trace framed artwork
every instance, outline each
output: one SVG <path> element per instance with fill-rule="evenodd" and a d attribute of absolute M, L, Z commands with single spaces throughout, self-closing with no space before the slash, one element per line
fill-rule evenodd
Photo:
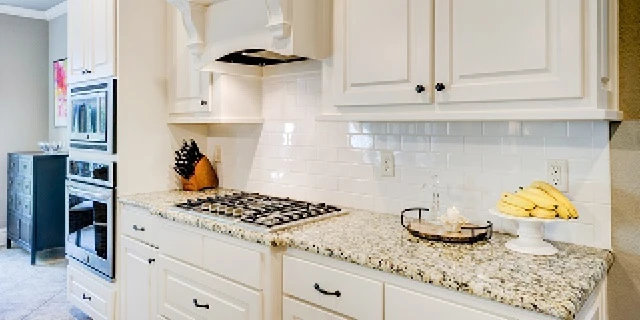
<path fill-rule="evenodd" d="M 67 112 L 68 108 L 67 103 L 67 59 L 65 58 L 53 62 L 54 98 L 54 127 L 67 127 Z"/>

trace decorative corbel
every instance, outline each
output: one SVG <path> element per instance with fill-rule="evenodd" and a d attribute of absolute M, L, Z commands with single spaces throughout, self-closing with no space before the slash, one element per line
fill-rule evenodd
<path fill-rule="evenodd" d="M 274 38 L 281 39 L 289 38 L 291 35 L 291 12 L 292 8 L 290 7 L 292 4 L 290 0 L 265 0 L 267 8 L 268 18 L 267 30 L 271 33 Z"/>
<path fill-rule="evenodd" d="M 188 42 L 187 46 L 192 54 L 196 57 L 199 57 L 203 54 L 205 46 L 204 41 L 204 31 L 206 6 L 202 4 L 197 3 L 187 0 L 167 0 L 167 2 L 171 4 L 179 10 L 182 16 L 184 26 L 188 36 Z"/>

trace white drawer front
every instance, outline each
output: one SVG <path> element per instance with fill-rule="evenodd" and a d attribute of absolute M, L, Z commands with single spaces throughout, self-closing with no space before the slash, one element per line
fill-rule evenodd
<path fill-rule="evenodd" d="M 170 225 L 170 223 L 162 223 L 160 231 L 162 236 L 158 240 L 159 250 L 164 254 L 201 267 L 203 259 L 203 236 L 199 234 L 193 233 L 181 228 Z M 221 259 L 225 257 L 217 257 Z"/>
<path fill-rule="evenodd" d="M 322 310 L 302 302 L 289 298 L 285 297 L 283 300 L 283 320 L 347 320 L 347 318 L 341 317 L 332 313 Z"/>
<path fill-rule="evenodd" d="M 383 283 L 371 280 L 341 271 L 298 259 L 285 256 L 283 260 L 283 289 L 284 293 L 351 317 L 358 319 L 374 320 L 383 318 Z M 325 294 L 340 291 L 340 296 Z M 319 292 L 322 290 L 326 291 L 326 293 Z"/>
<path fill-rule="evenodd" d="M 390 285 L 385 285 L 385 320 L 424 320 L 426 314 L 432 319 L 462 319 L 485 320 L 506 320 L 506 318 L 499 317 L 476 310 L 418 293 Z"/>
<path fill-rule="evenodd" d="M 113 311 L 114 291 L 105 287 L 97 282 L 78 268 L 70 265 L 67 270 L 67 298 L 72 304 L 94 319 L 113 319 L 114 309 Z"/>
<path fill-rule="evenodd" d="M 121 227 L 122 233 L 148 244 L 155 246 L 157 246 L 158 228 L 152 216 L 146 211 L 124 205 L 121 216 Z"/>
<path fill-rule="evenodd" d="M 171 320 L 182 319 L 205 320 L 213 319 L 236 320 L 262 320 L 262 305 L 260 292 L 249 289 L 213 275 L 209 273 L 168 257 L 161 255 L 159 259 L 159 314 Z"/>
<path fill-rule="evenodd" d="M 257 289 L 262 289 L 261 273 L 263 261 L 262 254 L 258 252 L 246 249 L 211 238 L 204 237 L 204 251 L 203 264 L 204 268 L 222 276 L 229 278 Z"/>

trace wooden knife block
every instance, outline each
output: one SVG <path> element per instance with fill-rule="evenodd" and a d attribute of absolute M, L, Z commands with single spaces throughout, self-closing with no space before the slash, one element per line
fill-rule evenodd
<path fill-rule="evenodd" d="M 181 178 L 183 186 L 183 190 L 188 191 L 200 191 L 207 188 L 218 188 L 218 178 L 216 172 L 208 158 L 205 155 L 196 165 L 194 174 L 191 178 L 187 179 Z"/>

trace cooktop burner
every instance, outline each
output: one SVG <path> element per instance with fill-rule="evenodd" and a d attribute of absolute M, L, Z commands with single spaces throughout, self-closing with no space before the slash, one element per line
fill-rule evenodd
<path fill-rule="evenodd" d="M 286 198 L 275 197 L 254 193 L 239 192 L 225 195 L 216 195 L 195 199 L 189 199 L 185 202 L 178 203 L 176 206 L 183 209 L 197 212 L 208 215 L 248 224 L 259 227 L 259 229 L 270 232 L 278 231 L 301 224 L 342 214 L 341 208 L 323 203 L 313 203 Z"/>

